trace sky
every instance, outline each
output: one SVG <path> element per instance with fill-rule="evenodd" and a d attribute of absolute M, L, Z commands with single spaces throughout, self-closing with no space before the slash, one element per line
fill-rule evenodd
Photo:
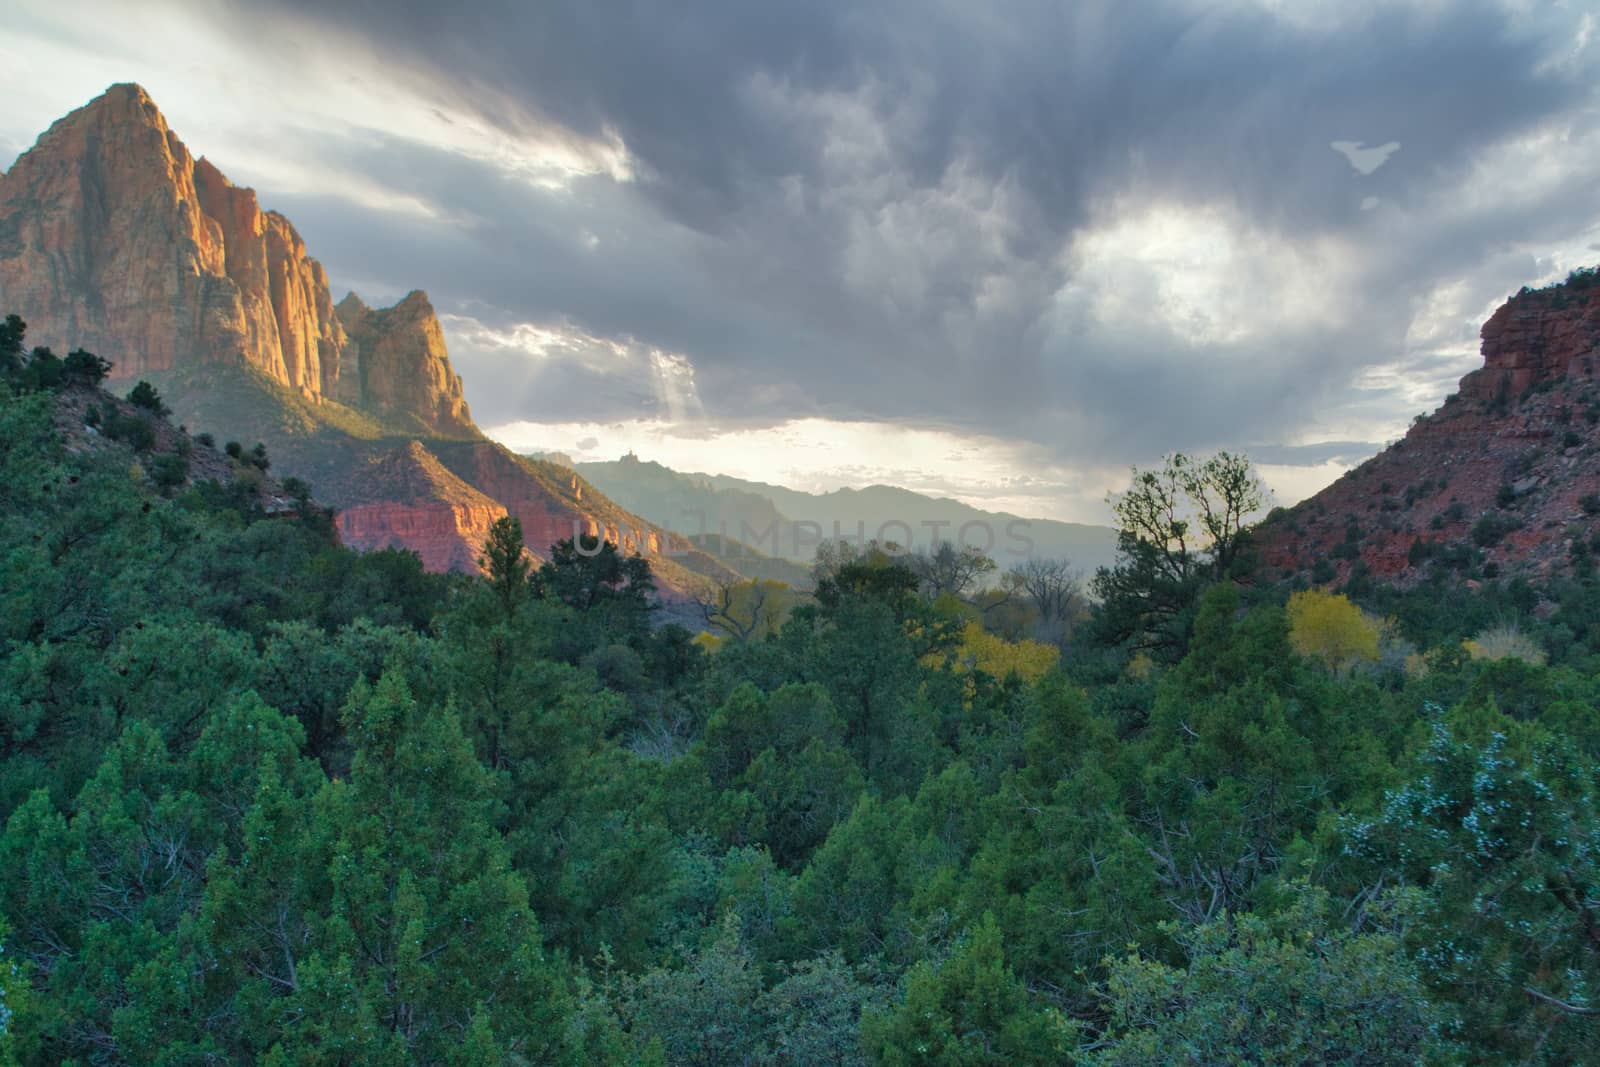
<path fill-rule="evenodd" d="M 377 304 L 422 287 L 432 297 L 478 424 L 511 446 L 603 460 L 630 451 L 679 469 L 724 473 L 814 490 L 884 482 L 1036 517 L 1107 521 L 1106 494 L 1169 452 L 1244 451 L 1283 504 L 1293 503 L 1396 438 L 1478 364 L 1477 327 L 1508 294 L 1600 260 L 1600 22 L 1592 3 L 1319 0 L 986 2 L 818 0 L 792 6 L 719 0 L 673 5 L 607 0 L 465 3 L 267 0 L 252 4 L 11 2 L 4 17 L 7 60 L 0 70 L 0 168 L 57 118 L 117 81 L 141 82 L 188 146 L 293 221 L 335 285 Z"/>

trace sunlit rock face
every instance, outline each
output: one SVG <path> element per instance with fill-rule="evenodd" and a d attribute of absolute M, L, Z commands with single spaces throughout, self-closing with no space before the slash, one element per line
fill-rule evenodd
<path fill-rule="evenodd" d="M 413 416 L 429 427 L 447 433 L 476 434 L 460 381 L 450 367 L 440 323 L 426 294 L 415 290 L 392 308 L 373 310 L 351 292 L 335 309 L 341 324 L 353 347 L 350 387 L 360 396 L 362 405 L 382 415 Z"/>
<path fill-rule="evenodd" d="M 233 186 L 209 161 L 192 157 L 142 87 L 121 84 L 55 123 L 0 181 L 0 305 L 28 321 L 30 342 L 59 349 L 82 346 L 112 361 L 114 380 L 215 362 L 245 364 L 311 399 L 327 398 L 415 420 L 424 428 L 450 433 L 474 433 L 459 379 L 450 368 L 439 324 L 425 295 L 415 292 L 394 309 L 364 312 L 358 339 L 348 333 L 332 300 L 326 274 L 286 217 L 260 209 L 254 190 Z"/>
<path fill-rule="evenodd" d="M 0 181 L 0 314 L 18 313 L 27 321 L 29 344 L 88 349 L 113 362 L 112 378 L 157 380 L 178 421 L 223 440 L 260 441 L 269 448 L 274 472 L 307 479 L 320 501 L 337 509 L 336 526 L 344 544 L 361 549 L 406 548 L 433 570 L 474 571 L 491 524 L 508 513 L 521 519 L 529 551 L 542 560 L 556 542 L 577 536 L 598 537 L 650 558 L 659 588 L 670 599 L 737 574 L 701 553 L 671 554 L 650 526 L 592 490 L 568 468 L 525 459 L 484 438 L 471 419 L 461 381 L 451 368 L 439 320 L 426 294 L 415 290 L 393 307 L 373 309 L 352 292 L 335 306 L 325 273 L 286 217 L 261 210 L 254 191 L 235 186 L 209 161 L 193 158 L 141 87 L 121 84 L 54 124 Z"/>

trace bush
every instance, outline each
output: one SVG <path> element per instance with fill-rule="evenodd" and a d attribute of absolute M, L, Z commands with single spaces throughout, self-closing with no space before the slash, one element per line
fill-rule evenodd
<path fill-rule="evenodd" d="M 155 445 L 155 433 L 153 427 L 143 417 L 126 415 L 114 410 L 104 421 L 103 434 L 109 439 L 124 442 L 138 452 L 148 451 Z"/>
<path fill-rule="evenodd" d="M 149 466 L 151 478 L 158 487 L 164 490 L 174 488 L 181 485 L 187 480 L 189 466 L 187 460 L 182 455 L 169 454 L 155 457 Z"/>
<path fill-rule="evenodd" d="M 206 447 L 211 448 L 215 448 L 215 438 L 210 432 L 203 432 L 194 436 L 193 440 L 197 443 Z"/>
<path fill-rule="evenodd" d="M 1499 543 L 1506 534 L 1521 527 L 1521 523 L 1515 519 L 1489 514 L 1485 514 L 1472 526 L 1471 535 L 1473 542 L 1481 548 L 1487 548 Z"/>
<path fill-rule="evenodd" d="M 1313 589 L 1294 593 L 1289 597 L 1286 608 L 1290 623 L 1290 641 L 1297 652 L 1321 661 L 1331 670 L 1339 672 L 1357 662 L 1372 662 L 1378 658 L 1380 627 L 1345 596 L 1321 590 Z"/>
<path fill-rule="evenodd" d="M 1547 654 L 1533 639 L 1522 633 L 1515 624 L 1504 624 L 1482 632 L 1472 639 L 1463 642 L 1463 647 L 1474 660 L 1493 661 L 1513 659 L 1532 665 L 1544 665 Z"/>
<path fill-rule="evenodd" d="M 1591 516 L 1600 515 L 1600 493 L 1590 493 L 1580 498 L 1579 503 L 1580 507 L 1585 514 Z"/>
<path fill-rule="evenodd" d="M 133 405 L 150 412 L 158 417 L 165 417 L 170 413 L 156 389 L 148 382 L 141 379 L 129 393 L 127 399 Z"/>
<path fill-rule="evenodd" d="M 33 349 L 26 365 L 22 370 L 17 385 L 23 392 L 35 392 L 59 389 L 65 380 L 65 363 L 55 355 L 50 348 L 41 346 Z"/>
<path fill-rule="evenodd" d="M 83 349 L 76 349 L 68 354 L 63 367 L 65 377 L 70 381 L 83 384 L 96 385 L 103 381 L 111 369 L 111 363 Z"/>
<path fill-rule="evenodd" d="M 1509 507 L 1515 503 L 1516 499 L 1516 492 L 1513 486 L 1509 484 L 1502 484 L 1499 488 L 1496 495 L 1496 502 L 1497 506 L 1503 509 Z"/>

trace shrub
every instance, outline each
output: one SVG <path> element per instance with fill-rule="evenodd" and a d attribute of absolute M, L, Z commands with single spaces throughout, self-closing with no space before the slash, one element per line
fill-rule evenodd
<path fill-rule="evenodd" d="M 1496 495 L 1496 503 L 1498 507 L 1503 508 L 1510 507 L 1516 501 L 1516 492 L 1513 486 L 1509 484 L 1502 484 L 1499 488 Z"/>
<path fill-rule="evenodd" d="M 169 454 L 155 457 L 149 467 L 150 477 L 160 489 L 170 489 L 182 485 L 188 477 L 188 461 L 181 455 Z"/>
<path fill-rule="evenodd" d="M 83 349 L 75 349 L 66 356 L 63 369 L 65 377 L 71 382 L 94 385 L 104 380 L 111 368 L 111 363 Z"/>
<path fill-rule="evenodd" d="M 130 392 L 127 398 L 129 402 L 135 406 L 150 412 L 158 417 L 164 417 L 170 413 L 156 389 L 148 382 L 141 379 Z"/>
<path fill-rule="evenodd" d="M 194 436 L 194 441 L 206 447 L 211 448 L 215 448 L 215 438 L 210 432 L 203 432 Z"/>
<path fill-rule="evenodd" d="M 1521 523 L 1512 518 L 1486 514 L 1477 521 L 1472 528 L 1471 535 L 1473 542 L 1481 548 L 1487 548 L 1499 543 L 1507 533 L 1520 528 Z"/>
<path fill-rule="evenodd" d="M 1600 514 L 1600 493 L 1589 493 L 1579 499 L 1579 506 L 1586 515 L 1593 516 Z"/>
<path fill-rule="evenodd" d="M 124 442 L 138 452 L 148 451 L 155 445 L 155 431 L 145 418 L 134 415 L 125 415 L 118 411 L 113 411 L 104 420 L 103 434 L 110 439 Z"/>
<path fill-rule="evenodd" d="M 1509 659 L 1515 659 L 1533 665 L 1544 665 L 1546 658 L 1544 650 L 1531 638 L 1521 632 L 1515 624 L 1504 624 L 1484 631 L 1463 643 L 1463 647 L 1474 660 L 1495 661 Z"/>

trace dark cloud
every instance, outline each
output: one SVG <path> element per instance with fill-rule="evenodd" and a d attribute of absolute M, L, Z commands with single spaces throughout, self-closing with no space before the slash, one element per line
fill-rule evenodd
<path fill-rule="evenodd" d="M 1431 381 L 1457 372 L 1445 350 L 1471 343 L 1471 314 L 1549 267 L 1522 248 L 1577 240 L 1600 214 L 1600 158 L 1574 156 L 1573 144 L 1594 143 L 1596 47 L 1574 51 L 1576 9 L 1521 10 L 1497 3 L 1282 5 L 1288 17 L 1254 4 L 951 3 L 665 4 L 604 2 L 438 4 L 291 1 L 248 11 L 264 23 L 286 11 L 364 42 L 376 69 L 516 135 L 557 125 L 582 138 L 620 137 L 637 172 L 632 183 L 591 175 L 560 191 L 537 189 L 505 169 L 402 138 L 307 133 L 299 149 L 433 205 L 438 219 L 405 221 L 317 196 L 272 201 L 298 222 L 335 274 L 399 291 L 426 284 L 440 306 L 495 330 L 552 322 L 635 351 L 631 359 L 578 351 L 552 363 L 454 337 L 479 419 L 620 417 L 661 413 L 637 352 L 653 348 L 688 357 L 706 413 L 727 422 L 801 415 L 918 420 L 1040 442 L 1089 462 L 1288 438 L 1313 415 L 1341 406 L 1361 372 L 1396 361 L 1426 296 L 1445 281 L 1466 286 L 1459 327 L 1433 350 L 1410 352 L 1409 372 Z M 1158 209 L 1207 214 L 1239 237 L 1236 284 L 1200 290 L 1236 320 L 1187 329 L 1162 296 L 1198 267 L 1139 258 L 1106 275 L 1074 259 L 1074 240 L 1116 219 Z M 1492 159 L 1547 131 L 1566 131 L 1562 173 L 1530 197 L 1521 167 L 1494 173 Z M 1268 306 L 1289 299 L 1278 285 L 1296 249 L 1314 249 L 1332 265 L 1320 313 Z M 1366 176 L 1330 146 L 1337 140 L 1402 146 Z M 1107 317 L 1107 301 L 1133 305 L 1134 312 Z"/>

